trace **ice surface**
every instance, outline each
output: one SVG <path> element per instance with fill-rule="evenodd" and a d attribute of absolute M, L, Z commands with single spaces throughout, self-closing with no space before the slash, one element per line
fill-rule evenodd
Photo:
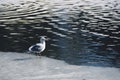
<path fill-rule="evenodd" d="M 120 78 L 120 72 L 119 68 L 103 67 L 84 66 L 72 65 L 68 64 L 63 61 L 53 59 L 41 56 L 41 57 L 36 56 L 28 54 L 20 53 L 6 52 L 8 53 L 2 52 L 0 52 L 0 80 L 119 80 Z"/>

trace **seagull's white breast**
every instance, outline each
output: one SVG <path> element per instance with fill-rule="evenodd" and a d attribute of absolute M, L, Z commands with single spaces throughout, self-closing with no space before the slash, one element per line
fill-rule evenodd
<path fill-rule="evenodd" d="M 41 46 L 38 48 L 42 51 L 39 52 L 41 52 L 45 50 L 45 45 L 46 47 L 45 43 L 46 42 L 42 43 L 38 43 L 35 45 Z"/>

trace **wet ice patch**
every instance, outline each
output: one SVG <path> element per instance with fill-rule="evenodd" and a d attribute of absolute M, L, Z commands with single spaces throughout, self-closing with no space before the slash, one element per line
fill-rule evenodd
<path fill-rule="evenodd" d="M 104 67 L 100 67 L 86 66 L 82 66 L 70 65 L 66 63 L 63 61 L 53 59 L 41 56 L 41 57 L 36 56 L 28 54 L 17 53 L 7 52 L 9 53 L 1 52 L 0 53 L 0 79 L 5 80 L 97 80 L 119 80 L 120 76 L 120 72 L 118 68 Z"/>

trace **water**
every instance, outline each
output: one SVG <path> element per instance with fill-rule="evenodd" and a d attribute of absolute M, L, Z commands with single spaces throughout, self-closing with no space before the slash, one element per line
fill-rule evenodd
<path fill-rule="evenodd" d="M 120 67 L 120 10 L 119 12 L 120 6 L 120 1 L 118 0 L 108 0 L 110 1 L 104 0 L 51 0 L 15 0 L 17 1 L 9 0 L 0 0 L 0 42 L 1 46 L 0 47 L 0 51 L 15 52 L 25 52 L 27 51 L 29 46 L 36 43 L 37 42 L 39 42 L 39 36 L 41 35 L 45 35 L 50 39 L 47 43 L 47 47 L 43 54 L 45 56 L 57 59 L 62 60 L 70 64 L 79 65 L 100 66 L 105 67 Z"/>

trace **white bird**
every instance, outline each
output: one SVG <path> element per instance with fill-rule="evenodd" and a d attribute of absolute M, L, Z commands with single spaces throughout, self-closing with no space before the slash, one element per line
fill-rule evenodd
<path fill-rule="evenodd" d="M 46 44 L 45 40 L 46 40 L 44 36 L 40 36 L 40 43 L 36 43 L 36 44 L 31 46 L 30 48 L 29 46 L 29 52 L 35 53 L 39 55 L 42 55 L 40 53 L 44 51 L 46 46 Z"/>

